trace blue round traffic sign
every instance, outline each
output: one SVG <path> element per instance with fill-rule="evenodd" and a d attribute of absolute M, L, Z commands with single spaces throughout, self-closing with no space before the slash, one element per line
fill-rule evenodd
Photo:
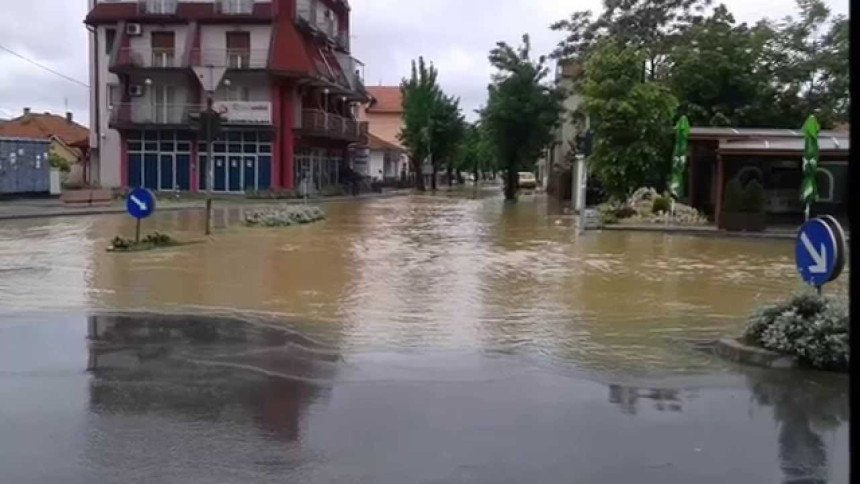
<path fill-rule="evenodd" d="M 126 207 L 129 214 L 136 219 L 143 219 L 149 217 L 155 210 L 156 203 L 154 195 L 148 190 L 144 188 L 135 188 L 128 196 L 126 202 Z"/>
<path fill-rule="evenodd" d="M 842 269 L 837 265 L 840 260 L 844 263 L 844 259 L 839 252 L 840 248 L 836 236 L 828 223 L 820 219 L 812 219 L 801 227 L 797 237 L 796 248 L 796 259 L 797 269 L 802 279 L 807 283 L 816 287 L 820 287 L 834 279 Z"/>

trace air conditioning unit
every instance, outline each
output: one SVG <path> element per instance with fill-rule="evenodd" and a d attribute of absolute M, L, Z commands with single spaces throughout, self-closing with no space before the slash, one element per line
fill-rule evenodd
<path fill-rule="evenodd" d="M 142 35 L 142 29 L 141 24 L 135 23 L 130 23 L 126 25 L 126 31 L 127 35 L 132 36 L 138 36 Z"/>
<path fill-rule="evenodd" d="M 130 85 L 128 89 L 129 93 L 130 96 L 135 97 L 139 97 L 143 96 L 144 92 L 144 90 L 143 86 L 139 85 Z"/>

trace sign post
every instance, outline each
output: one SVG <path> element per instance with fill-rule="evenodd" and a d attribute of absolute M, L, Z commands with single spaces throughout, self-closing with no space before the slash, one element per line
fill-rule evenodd
<path fill-rule="evenodd" d="M 836 219 L 828 216 L 811 219 L 801 227 L 798 233 L 795 252 L 797 269 L 803 281 L 815 287 L 820 294 L 823 285 L 836 279 L 840 276 L 844 268 L 846 257 L 846 241 L 843 229 Z"/>
<path fill-rule="evenodd" d="M 136 228 L 135 243 L 140 243 L 140 236 L 141 220 L 150 216 L 155 210 L 156 203 L 154 195 L 148 190 L 144 188 L 135 188 L 128 196 L 126 202 L 126 207 L 129 214 L 136 219 Z"/>

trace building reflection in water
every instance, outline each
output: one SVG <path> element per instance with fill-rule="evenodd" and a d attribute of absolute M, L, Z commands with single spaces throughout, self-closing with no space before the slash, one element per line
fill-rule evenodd
<path fill-rule="evenodd" d="M 640 399 L 650 400 L 654 402 L 654 408 L 659 411 L 681 412 L 683 410 L 682 403 L 679 397 L 679 391 L 670 389 L 641 389 L 636 387 L 632 387 L 619 385 L 609 385 L 609 402 L 618 405 L 623 413 L 634 415 L 637 413 Z"/>
<path fill-rule="evenodd" d="M 815 484 L 829 482 L 828 449 L 821 434 L 834 431 L 848 422 L 849 412 L 847 392 L 848 388 L 843 375 L 812 373 L 807 375 L 802 372 L 766 371 L 746 371 L 755 404 L 773 408 L 774 418 L 779 427 L 779 463 L 784 475 L 784 483 L 798 483 Z"/>
<path fill-rule="evenodd" d="M 302 417 L 312 403 L 328 397 L 340 357 L 335 351 L 283 330 L 227 318 L 188 316 L 147 315 L 93 315 L 87 320 L 90 343 L 88 370 L 93 377 L 90 384 L 90 409 L 95 413 L 131 415 L 152 414 L 191 421 L 229 422 L 240 425 L 257 425 L 268 437 L 287 442 L 299 442 Z"/>

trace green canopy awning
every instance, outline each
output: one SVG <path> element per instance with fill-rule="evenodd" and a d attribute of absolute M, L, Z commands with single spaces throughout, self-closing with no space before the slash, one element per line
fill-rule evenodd
<path fill-rule="evenodd" d="M 819 125 L 815 116 L 809 116 L 803 126 L 802 131 L 804 135 L 805 142 L 805 146 L 803 158 L 803 170 L 801 188 L 801 201 L 808 206 L 818 201 L 817 173 L 818 169 L 819 153 L 819 144 L 818 139 L 820 131 Z"/>

